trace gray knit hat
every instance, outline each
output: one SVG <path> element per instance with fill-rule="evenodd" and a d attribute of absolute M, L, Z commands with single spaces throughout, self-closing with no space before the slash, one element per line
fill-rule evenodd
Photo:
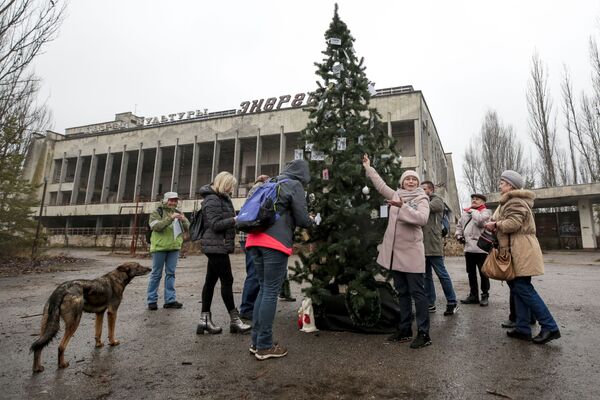
<path fill-rule="evenodd" d="M 516 189 L 522 189 L 524 185 L 524 180 L 522 176 L 517 172 L 512 170 L 507 170 L 502 173 L 502 174 L 500 179 L 505 181 L 515 188 Z"/>

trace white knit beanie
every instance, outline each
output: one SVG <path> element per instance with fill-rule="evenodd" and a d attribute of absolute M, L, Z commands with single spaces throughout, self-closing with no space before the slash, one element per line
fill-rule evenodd
<path fill-rule="evenodd" d="M 418 181 L 420 185 L 420 183 L 421 181 L 419 176 L 416 171 L 412 170 L 406 170 L 401 176 L 399 183 L 400 183 L 400 187 L 402 187 L 404 180 L 409 176 L 415 177 Z"/>

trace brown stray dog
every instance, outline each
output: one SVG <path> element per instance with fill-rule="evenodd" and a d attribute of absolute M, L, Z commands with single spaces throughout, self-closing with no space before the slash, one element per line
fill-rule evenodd
<path fill-rule="evenodd" d="M 115 339 L 115 324 L 117 316 L 117 310 L 122 299 L 125 287 L 135 276 L 146 275 L 152 270 L 135 262 L 129 262 L 121 265 L 111 272 L 93 280 L 76 280 L 64 282 L 56 288 L 49 298 L 45 305 L 42 320 L 40 336 L 31 346 L 30 350 L 34 353 L 33 372 L 40 372 L 45 369 L 41 364 L 41 352 L 55 336 L 59 330 L 61 316 L 65 324 L 65 332 L 58 348 L 58 368 L 66 368 L 70 364 L 64 360 L 64 353 L 69 341 L 77 329 L 83 312 L 96 313 L 95 330 L 95 347 L 102 347 L 103 343 L 101 339 L 102 327 L 105 310 L 108 316 L 108 331 L 109 345 L 114 346 L 118 345 L 119 341 Z"/>

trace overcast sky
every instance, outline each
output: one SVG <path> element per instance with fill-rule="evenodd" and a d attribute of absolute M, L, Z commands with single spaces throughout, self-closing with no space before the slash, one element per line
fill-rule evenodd
<path fill-rule="evenodd" d="M 86 0 L 70 2 L 67 16 L 56 40 L 47 46 L 35 65 L 36 72 L 43 80 L 43 95 L 53 113 L 55 131 L 64 133 L 65 128 L 113 120 L 115 113 L 131 111 L 140 116 L 152 116 L 205 108 L 214 111 L 238 108 L 242 101 L 315 90 L 316 77 L 313 62 L 320 61 L 325 47 L 323 36 L 333 16 L 334 0 L 282 1 L 224 1 Z M 339 13 L 354 35 L 356 55 L 365 57 L 366 75 L 380 88 L 408 85 L 422 91 L 428 104 L 446 152 L 453 152 L 455 167 L 459 174 L 463 151 L 470 137 L 478 132 L 486 109 L 495 109 L 504 122 L 512 124 L 519 137 L 527 141 L 527 114 L 525 96 L 532 55 L 536 50 L 549 69 L 551 93 L 554 97 L 554 111 L 560 111 L 560 82 L 564 63 L 570 68 L 576 93 L 590 86 L 589 38 L 600 37 L 600 1 L 398 1 L 339 1 Z M 558 118 L 559 132 L 563 135 L 562 120 Z"/>

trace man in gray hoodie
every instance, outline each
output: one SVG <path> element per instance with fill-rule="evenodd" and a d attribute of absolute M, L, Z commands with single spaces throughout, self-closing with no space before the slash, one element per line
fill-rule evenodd
<path fill-rule="evenodd" d="M 278 295 L 283 281 L 287 273 L 288 258 L 292 253 L 294 231 L 296 227 L 307 227 L 313 224 L 307 210 L 307 205 L 303 186 L 310 181 L 310 175 L 308 163 L 304 160 L 293 160 L 287 165 L 282 173 L 274 179 L 279 182 L 276 204 L 277 211 L 280 216 L 275 223 L 263 231 L 248 233 L 246 243 L 246 250 L 252 257 L 258 278 L 260 289 L 254 305 L 253 316 L 252 342 L 250 350 L 258 360 L 287 356 L 287 350 L 283 345 L 273 343 L 272 326 L 276 311 Z"/>

